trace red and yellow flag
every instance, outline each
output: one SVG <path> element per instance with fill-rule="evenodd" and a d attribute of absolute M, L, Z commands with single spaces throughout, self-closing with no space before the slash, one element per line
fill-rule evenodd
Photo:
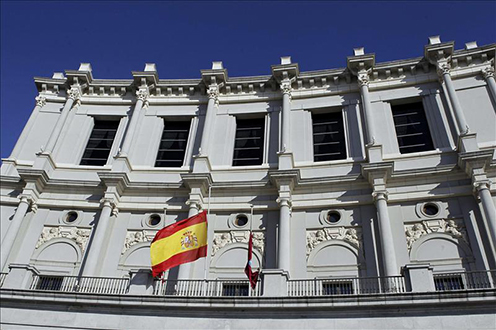
<path fill-rule="evenodd" d="M 202 257 L 206 257 L 207 251 L 207 215 L 205 210 L 203 212 L 184 220 L 177 222 L 162 229 L 155 236 L 151 244 L 150 250 L 153 278 L 167 270 L 178 265 L 194 261 Z"/>

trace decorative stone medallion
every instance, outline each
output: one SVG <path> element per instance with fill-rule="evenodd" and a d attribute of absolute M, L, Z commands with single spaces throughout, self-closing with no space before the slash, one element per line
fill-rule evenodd
<path fill-rule="evenodd" d="M 121 254 L 123 254 L 130 248 L 134 245 L 144 242 L 151 242 L 155 236 L 157 232 L 158 231 L 140 230 L 135 230 L 133 231 L 128 231 L 126 235 L 126 237 L 123 248 Z"/>

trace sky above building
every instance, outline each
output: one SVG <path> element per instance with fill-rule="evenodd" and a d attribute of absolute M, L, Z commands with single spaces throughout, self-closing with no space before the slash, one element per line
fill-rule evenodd
<path fill-rule="evenodd" d="M 268 75 L 272 64 L 279 64 L 281 56 L 291 56 L 293 61 L 299 63 L 301 71 L 346 67 L 346 57 L 352 55 L 353 48 L 363 46 L 366 52 L 376 53 L 376 62 L 381 62 L 422 56 L 428 36 L 440 35 L 442 41 L 455 41 L 455 49 L 463 49 L 466 42 L 477 41 L 479 46 L 494 43 L 496 39 L 496 1 L 417 1 L 413 2 L 375 1 L 304 1 L 215 2 L 103 1 L 2 1 L 1 3 L 1 99 L 0 104 L 1 158 L 9 156 L 35 105 L 36 89 L 32 77 L 51 77 L 53 73 L 78 69 L 80 62 L 91 62 L 94 78 L 131 78 L 131 71 L 143 70 L 145 63 L 156 63 L 159 77 L 164 79 L 185 78 L 200 78 L 200 69 L 210 69 L 212 61 L 222 61 L 230 76 Z"/>

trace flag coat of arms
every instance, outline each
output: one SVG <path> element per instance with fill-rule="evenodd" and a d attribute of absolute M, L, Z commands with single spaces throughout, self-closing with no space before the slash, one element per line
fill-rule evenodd
<path fill-rule="evenodd" d="M 163 272 L 178 265 L 194 261 L 202 257 L 206 257 L 207 253 L 207 214 L 205 210 L 203 212 L 184 220 L 177 222 L 162 229 L 158 232 L 151 243 L 150 252 L 153 277 L 157 277 Z"/>

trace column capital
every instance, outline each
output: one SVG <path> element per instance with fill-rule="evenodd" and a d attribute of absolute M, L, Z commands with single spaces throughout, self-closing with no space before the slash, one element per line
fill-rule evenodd
<path fill-rule="evenodd" d="M 290 79 L 286 79 L 282 81 L 281 80 L 280 87 L 281 91 L 283 95 L 286 94 L 288 94 L 290 98 L 292 97 L 292 93 L 293 89 L 291 85 L 291 81 Z"/>
<path fill-rule="evenodd" d="M 482 190 L 489 190 L 491 186 L 492 182 L 491 180 L 481 180 L 473 183 L 474 191 L 479 192 Z"/>
<path fill-rule="evenodd" d="M 35 98 L 36 102 L 36 106 L 37 106 L 41 108 L 45 106 L 46 104 L 46 98 L 42 96 L 39 95 Z"/>
<path fill-rule="evenodd" d="M 438 60 L 436 63 L 436 67 L 437 73 L 441 79 L 445 76 L 444 75 L 452 73 L 451 72 L 451 65 L 448 61 L 448 59 L 444 58 L 445 59 Z"/>
<path fill-rule="evenodd" d="M 357 79 L 359 87 L 366 86 L 368 87 L 369 85 L 369 81 L 370 77 L 369 76 L 370 70 L 363 70 L 357 73 Z"/>
<path fill-rule="evenodd" d="M 196 208 L 197 210 L 201 209 L 201 202 L 197 200 L 188 199 L 185 203 L 190 209 L 192 208 Z"/>
<path fill-rule="evenodd" d="M 219 104 L 219 94 L 220 96 L 219 85 L 217 84 L 212 84 L 208 86 L 207 94 L 209 99 L 213 99 L 217 107 Z"/>
<path fill-rule="evenodd" d="M 148 87 L 144 88 L 139 88 L 136 92 L 136 96 L 137 100 L 141 100 L 143 103 L 143 107 L 148 107 L 149 103 L 148 98 L 149 100 L 149 91 Z"/>
<path fill-rule="evenodd" d="M 387 201 L 388 200 L 388 196 L 389 194 L 387 190 L 375 190 L 374 192 L 373 190 L 372 196 L 375 202 L 376 201 L 383 200 Z"/>
<path fill-rule="evenodd" d="M 68 99 L 71 99 L 78 105 L 82 102 L 80 101 L 81 97 L 81 91 L 79 86 L 73 86 L 67 91 L 67 95 Z"/>
<path fill-rule="evenodd" d="M 287 206 L 290 207 L 292 206 L 292 199 L 289 197 L 278 197 L 276 200 L 276 201 L 279 205 L 279 207 Z"/>
<path fill-rule="evenodd" d="M 490 78 L 494 78 L 495 69 L 491 66 L 489 66 L 481 70 L 482 75 L 484 78 L 486 80 Z"/>

